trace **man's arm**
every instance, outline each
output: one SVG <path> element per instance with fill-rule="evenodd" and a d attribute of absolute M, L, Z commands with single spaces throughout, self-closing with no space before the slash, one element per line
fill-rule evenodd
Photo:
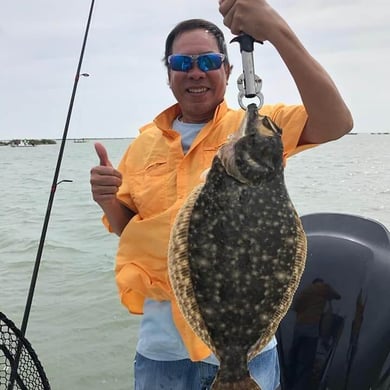
<path fill-rule="evenodd" d="M 264 0 L 220 0 L 220 11 L 224 17 L 224 22 L 231 30 L 234 35 L 244 31 L 258 41 L 269 41 L 276 49 L 289 70 L 295 82 L 308 115 L 308 119 L 300 140 L 300 144 L 311 143 L 322 143 L 339 138 L 350 131 L 353 126 L 353 120 L 350 112 L 333 81 L 324 69 L 309 53 L 282 17 Z"/>

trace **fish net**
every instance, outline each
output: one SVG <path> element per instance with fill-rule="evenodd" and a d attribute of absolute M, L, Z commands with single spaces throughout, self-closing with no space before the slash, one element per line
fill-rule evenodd
<path fill-rule="evenodd" d="M 26 338 L 22 334 L 20 330 L 4 314 L 0 312 L 0 390 L 49 390 L 50 386 L 42 366 L 35 352 Z"/>

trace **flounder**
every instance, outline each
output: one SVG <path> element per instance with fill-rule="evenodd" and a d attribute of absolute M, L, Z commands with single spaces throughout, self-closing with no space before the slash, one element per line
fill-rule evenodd
<path fill-rule="evenodd" d="M 211 389 L 237 389 L 248 390 L 260 388 L 248 374 L 248 361 L 261 351 L 274 335 L 281 320 L 287 312 L 303 271 L 306 258 L 306 237 L 300 220 L 289 197 L 284 181 L 283 158 L 283 147 L 280 130 L 268 117 L 260 116 L 256 105 L 250 104 L 240 128 L 218 152 L 207 175 L 205 183 L 194 189 L 179 212 L 171 233 L 168 257 L 168 269 L 171 285 L 182 314 L 194 331 L 214 353 L 221 363 Z"/>

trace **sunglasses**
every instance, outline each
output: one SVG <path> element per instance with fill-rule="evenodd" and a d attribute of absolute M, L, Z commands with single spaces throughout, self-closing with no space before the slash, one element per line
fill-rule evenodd
<path fill-rule="evenodd" d="M 208 54 L 192 55 L 173 54 L 168 57 L 168 63 L 171 69 L 175 71 L 188 72 L 193 67 L 193 63 L 196 61 L 198 67 L 201 71 L 206 72 L 219 69 L 225 59 L 225 55 L 221 53 L 206 53 Z"/>

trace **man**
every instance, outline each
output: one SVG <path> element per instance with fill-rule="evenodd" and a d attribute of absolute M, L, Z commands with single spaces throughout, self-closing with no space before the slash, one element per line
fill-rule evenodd
<path fill-rule="evenodd" d="M 217 150 L 238 126 L 244 114 L 242 110 L 235 111 L 227 107 L 224 96 L 231 69 L 222 32 L 212 23 L 196 19 L 179 23 L 166 38 L 165 61 L 168 72 L 169 85 L 177 101 L 175 105 L 166 109 L 151 122 L 140 129 L 140 134 L 130 145 L 117 170 L 112 167 L 105 149 L 100 143 L 95 145 L 101 164 L 91 169 L 91 182 L 93 197 L 104 211 L 104 221 L 109 230 L 120 236 L 116 265 L 116 278 L 122 302 L 132 313 L 143 314 L 135 362 L 135 390 L 166 388 L 179 389 L 208 389 L 216 373 L 218 361 L 189 327 L 180 312 L 170 287 L 167 274 L 167 249 L 170 231 L 177 212 L 189 193 L 200 181 L 201 173 L 209 167 Z M 274 45 L 293 76 L 303 101 L 303 106 L 266 106 L 261 109 L 261 114 L 270 116 L 273 121 L 283 129 L 284 159 L 312 144 L 322 143 L 341 137 L 352 128 L 352 118 L 336 87 L 325 71 L 308 53 L 284 20 L 264 0 L 225 0 L 218 3 L 225 23 L 235 35 L 243 31 L 259 41 L 267 40 Z M 276 343 L 274 338 L 249 364 L 250 373 L 263 390 L 273 390 L 279 385 L 279 368 L 277 360 Z"/>

